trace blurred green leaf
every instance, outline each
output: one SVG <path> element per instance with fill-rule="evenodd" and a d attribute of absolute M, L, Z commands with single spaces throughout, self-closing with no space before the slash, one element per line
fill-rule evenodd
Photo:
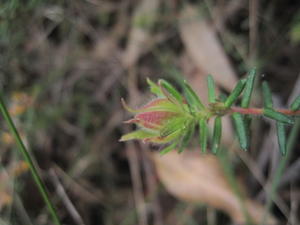
<path fill-rule="evenodd" d="M 195 124 L 193 123 L 191 123 L 187 126 L 185 134 L 182 139 L 180 145 L 179 149 L 178 150 L 179 153 L 183 152 L 187 146 L 194 134 L 195 126 Z"/>
<path fill-rule="evenodd" d="M 148 78 L 147 77 L 147 82 L 150 87 L 150 90 L 151 92 L 159 97 L 163 97 L 164 96 L 159 86 L 153 82 Z"/>
<path fill-rule="evenodd" d="M 300 109 L 300 95 L 293 101 L 293 104 L 292 102 L 290 109 L 291 107 L 291 110 L 295 111 Z"/>
<path fill-rule="evenodd" d="M 174 142 L 163 149 L 159 152 L 161 154 L 159 155 L 164 155 L 169 152 L 176 148 L 176 147 L 178 143 L 178 141 L 176 141 Z"/>
<path fill-rule="evenodd" d="M 174 98 L 178 103 L 182 103 L 183 101 L 181 94 L 177 91 L 175 87 L 168 82 L 162 79 L 159 80 L 159 84 L 161 87 L 161 89 L 164 94 L 165 94 L 169 95 L 167 94 L 169 93 L 172 97 L 172 99 L 170 100 L 174 101 Z M 169 92 L 167 93 L 164 92 L 164 88 L 167 92 Z M 168 97 L 167 95 L 166 97 Z"/>

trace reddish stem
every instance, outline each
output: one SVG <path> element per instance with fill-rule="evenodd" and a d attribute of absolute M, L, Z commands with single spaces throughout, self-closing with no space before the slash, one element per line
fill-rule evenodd
<path fill-rule="evenodd" d="M 262 115 L 263 113 L 263 109 L 261 108 L 245 108 L 235 107 L 231 107 L 230 113 L 238 112 L 242 114 Z M 287 109 L 273 109 L 276 111 L 282 113 L 286 115 L 296 116 L 300 116 L 300 110 L 294 111 Z"/>

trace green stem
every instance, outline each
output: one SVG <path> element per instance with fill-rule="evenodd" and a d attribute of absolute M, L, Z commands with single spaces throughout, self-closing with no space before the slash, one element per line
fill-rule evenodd
<path fill-rule="evenodd" d="M 232 113 L 237 112 L 243 114 L 258 115 L 262 115 L 264 113 L 264 109 L 262 108 L 245 108 L 235 107 L 231 107 L 228 113 Z M 286 115 L 295 116 L 300 116 L 300 110 L 294 111 L 287 109 L 273 109 L 276 111 L 282 113 Z"/>
<path fill-rule="evenodd" d="M 16 141 L 19 151 L 23 156 L 25 160 L 28 164 L 33 178 L 35 182 L 38 187 L 38 189 L 42 196 L 47 206 L 49 211 L 53 218 L 53 221 L 55 225 L 61 225 L 61 223 L 58 217 L 56 210 L 49 197 L 46 187 L 41 178 L 36 168 L 30 155 L 21 139 L 19 134 L 12 120 L 1 96 L 0 97 L 0 109 L 3 116 L 8 126 L 11 133 L 14 137 Z"/>
<path fill-rule="evenodd" d="M 280 183 L 280 180 L 283 174 L 286 165 L 291 155 L 291 152 L 296 142 L 299 129 L 300 129 L 300 119 L 297 119 L 290 133 L 287 144 L 287 151 L 286 156 L 281 158 L 279 165 L 276 171 L 272 182 L 271 189 L 267 195 L 267 200 L 265 210 L 265 212 L 262 224 L 266 224 L 265 222 L 267 221 L 268 213 L 270 210 L 276 194 L 277 189 Z"/>

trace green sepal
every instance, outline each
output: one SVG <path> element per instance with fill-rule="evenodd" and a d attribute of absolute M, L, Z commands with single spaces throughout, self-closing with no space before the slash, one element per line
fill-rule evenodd
<path fill-rule="evenodd" d="M 176 141 L 172 143 L 160 151 L 159 152 L 160 155 L 164 155 L 169 152 L 175 149 L 178 143 L 178 141 Z"/>
<path fill-rule="evenodd" d="M 236 131 L 240 145 L 240 146 L 243 150 L 247 151 L 247 150 L 249 146 L 248 142 L 248 138 L 246 126 L 243 116 L 239 113 L 235 112 L 236 113 L 233 113 L 232 117 L 235 125 Z"/>
<path fill-rule="evenodd" d="M 195 129 L 195 125 L 194 123 L 190 123 L 186 129 L 184 136 L 183 136 L 179 147 L 178 152 L 179 153 L 183 152 L 187 146 L 194 134 Z"/>
<path fill-rule="evenodd" d="M 177 91 L 175 87 L 168 82 L 162 79 L 161 78 L 158 82 L 161 88 L 162 93 L 165 95 L 168 95 L 166 96 L 167 98 L 171 96 L 168 96 L 169 93 L 172 97 L 170 100 L 174 101 L 175 98 L 178 103 L 182 103 L 183 98 L 182 98 L 181 94 Z M 165 90 L 168 92 L 167 94 L 165 91 Z"/>
<path fill-rule="evenodd" d="M 255 68 L 250 71 L 246 82 L 244 91 L 241 103 L 241 107 L 244 108 L 248 108 L 250 103 L 251 96 L 253 91 L 255 78 L 256 73 L 256 69 Z"/>
<path fill-rule="evenodd" d="M 204 106 L 197 95 L 194 91 L 186 81 L 184 81 L 183 84 L 183 86 L 185 94 L 186 99 L 191 109 L 195 111 L 198 110 L 204 110 L 205 108 Z"/>
<path fill-rule="evenodd" d="M 300 109 L 300 94 L 293 102 L 291 105 L 291 107 L 290 107 L 292 111 L 295 111 Z"/>
<path fill-rule="evenodd" d="M 129 133 L 122 136 L 119 141 L 126 141 L 136 139 L 143 139 L 150 138 L 158 136 L 158 134 L 153 132 L 150 132 L 145 130 L 139 129 L 141 130 L 137 130 Z"/>
<path fill-rule="evenodd" d="M 220 145 L 222 130 L 222 124 L 221 117 L 216 117 L 214 123 L 214 127 L 212 141 L 212 151 L 215 155 L 218 152 Z"/>
<path fill-rule="evenodd" d="M 184 117 L 180 117 L 178 118 L 174 118 L 168 121 L 168 124 L 163 127 L 160 132 L 160 137 L 165 137 L 170 135 L 177 131 L 181 131 L 184 124 L 186 120 L 186 118 Z"/>
<path fill-rule="evenodd" d="M 268 84 L 266 81 L 263 81 L 262 85 L 262 89 L 264 102 L 264 107 L 267 108 L 271 108 L 273 107 L 272 96 L 269 85 Z"/>
<path fill-rule="evenodd" d="M 280 122 L 277 122 L 276 125 L 277 131 L 277 135 L 279 147 L 281 154 L 284 155 L 286 154 L 286 135 L 285 124 Z"/>
<path fill-rule="evenodd" d="M 224 104 L 227 108 L 231 107 L 232 104 L 236 101 L 243 90 L 245 86 L 246 82 L 246 79 L 243 79 L 239 81 L 231 93 L 226 100 Z"/>
<path fill-rule="evenodd" d="M 199 132 L 200 130 L 199 134 L 200 146 L 203 153 L 206 153 L 207 148 L 208 134 L 208 129 L 206 119 L 201 119 L 199 123 Z"/>
<path fill-rule="evenodd" d="M 164 96 L 159 86 L 153 82 L 148 78 L 147 77 L 147 82 L 150 88 L 150 90 L 151 92 L 159 97 L 163 97 Z"/>
<path fill-rule="evenodd" d="M 281 113 L 269 108 L 264 108 L 263 115 L 270 118 L 275 120 L 279 122 L 290 124 L 292 125 L 294 123 L 294 119 L 291 117 Z"/>
<path fill-rule="evenodd" d="M 208 97 L 209 103 L 215 103 L 216 101 L 215 87 L 215 83 L 213 78 L 212 75 L 208 75 L 207 78 L 208 95 Z"/>

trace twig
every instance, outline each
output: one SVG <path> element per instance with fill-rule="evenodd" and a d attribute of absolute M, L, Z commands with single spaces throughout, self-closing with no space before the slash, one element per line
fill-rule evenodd
<path fill-rule="evenodd" d="M 66 207 L 66 208 L 69 212 L 75 223 L 79 225 L 84 225 L 83 219 L 82 218 L 73 204 L 65 191 L 64 187 L 63 186 L 59 180 L 56 173 L 55 173 L 54 169 L 51 169 L 50 172 L 51 178 L 56 188 L 56 190 L 57 194 L 61 197 L 62 201 Z"/>

